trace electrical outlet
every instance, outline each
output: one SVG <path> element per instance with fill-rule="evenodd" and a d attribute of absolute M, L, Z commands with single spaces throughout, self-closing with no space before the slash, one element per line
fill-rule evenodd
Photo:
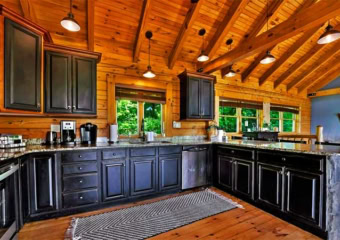
<path fill-rule="evenodd" d="M 179 122 L 173 121 L 173 128 L 181 128 L 181 122 Z"/>

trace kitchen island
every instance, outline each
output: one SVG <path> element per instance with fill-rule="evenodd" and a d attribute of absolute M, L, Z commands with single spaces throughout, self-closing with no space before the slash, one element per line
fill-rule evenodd
<path fill-rule="evenodd" d="M 23 149 L 3 151 L 1 163 L 20 162 L 20 191 L 22 214 L 20 221 L 24 222 L 70 214 L 156 196 L 181 191 L 181 157 L 183 146 L 191 146 L 202 145 L 209 146 L 207 181 L 208 185 L 214 185 L 261 208 L 323 237 L 331 239 L 339 239 L 340 209 L 340 147 L 289 143 L 236 140 L 225 142 L 191 141 L 180 141 L 145 143 L 135 143 L 123 142 L 116 144 L 99 144 L 87 146 L 29 146 Z"/>

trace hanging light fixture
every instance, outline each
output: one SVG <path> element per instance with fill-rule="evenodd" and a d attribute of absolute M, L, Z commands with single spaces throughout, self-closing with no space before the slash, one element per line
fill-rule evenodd
<path fill-rule="evenodd" d="M 228 69 L 225 74 L 226 77 L 233 77 L 237 74 L 236 73 L 232 68 L 232 66 L 231 64 L 228 68 Z M 229 47 L 229 52 L 231 49 L 231 45 L 233 41 L 234 40 L 230 38 L 230 39 L 227 40 L 226 43 Z"/>
<path fill-rule="evenodd" d="M 327 44 L 335 41 L 339 39 L 340 37 L 340 32 L 336 30 L 335 31 L 331 25 L 330 26 L 330 21 L 328 21 L 328 25 L 325 30 L 325 31 L 320 37 L 317 42 L 319 44 Z"/>
<path fill-rule="evenodd" d="M 76 32 L 80 30 L 80 27 L 78 23 L 74 18 L 74 16 L 72 12 L 72 0 L 70 0 L 70 11 L 66 17 L 61 20 L 61 25 L 66 29 L 73 32 Z"/>
<path fill-rule="evenodd" d="M 276 60 L 274 56 L 271 54 L 269 50 L 267 50 L 266 55 L 261 59 L 260 63 L 263 64 L 269 64 L 275 61 Z M 267 1 L 267 31 L 269 30 L 268 23 L 269 18 L 268 9 L 268 0 Z"/>
<path fill-rule="evenodd" d="M 198 57 L 197 60 L 200 62 L 205 62 L 209 60 L 209 56 L 205 54 L 204 47 L 204 36 L 206 32 L 207 31 L 203 28 L 199 31 L 199 35 L 202 36 L 203 41 L 203 45 L 202 48 L 201 53 Z"/>
<path fill-rule="evenodd" d="M 154 78 L 156 75 L 152 70 L 150 62 L 150 58 L 151 52 L 150 53 L 151 47 L 151 39 L 153 35 L 151 31 L 147 31 L 145 35 L 148 40 L 149 40 L 148 55 L 148 64 L 147 71 L 144 72 L 143 75 L 145 78 Z"/>

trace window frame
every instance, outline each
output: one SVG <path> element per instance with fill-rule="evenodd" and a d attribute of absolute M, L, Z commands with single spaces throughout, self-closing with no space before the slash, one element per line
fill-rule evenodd
<path fill-rule="evenodd" d="M 279 132 L 282 133 L 295 133 L 297 128 L 296 123 L 297 125 L 297 118 L 298 114 L 292 113 L 293 114 L 293 118 L 291 119 L 284 118 L 283 116 L 285 112 L 281 111 L 276 111 L 279 112 L 279 118 L 270 118 L 270 120 L 275 119 L 275 120 L 279 120 Z M 284 120 L 288 120 L 293 121 L 293 125 L 292 123 L 293 128 L 291 132 L 284 132 L 283 129 L 283 124 Z"/>
<path fill-rule="evenodd" d="M 219 114 L 219 118 L 221 117 L 230 118 L 236 118 L 236 132 L 226 132 L 229 133 L 238 133 L 239 131 L 239 122 L 238 109 L 240 108 L 234 107 L 229 107 L 231 108 L 235 108 L 236 110 L 236 114 L 234 115 L 223 115 Z M 218 107 L 222 107 L 224 106 L 220 106 Z M 219 123 L 219 119 L 218 120 Z"/>

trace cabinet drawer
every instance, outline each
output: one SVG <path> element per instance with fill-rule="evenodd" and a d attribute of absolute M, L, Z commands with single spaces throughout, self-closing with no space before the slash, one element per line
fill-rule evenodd
<path fill-rule="evenodd" d="M 182 147 L 180 146 L 172 146 L 170 147 L 160 147 L 159 150 L 159 154 L 162 155 L 178 154 L 182 152 Z"/>
<path fill-rule="evenodd" d="M 102 159 L 105 160 L 113 159 L 118 158 L 125 158 L 126 156 L 126 150 L 124 149 L 116 149 L 114 150 L 106 151 L 102 151 Z"/>
<path fill-rule="evenodd" d="M 95 151 L 83 151 L 79 152 L 74 152 L 66 153 L 62 153 L 62 161 L 65 162 L 85 161 L 97 160 L 97 152 Z"/>
<path fill-rule="evenodd" d="M 273 163 L 286 166 L 292 167 L 303 170 L 321 171 L 322 173 L 324 170 L 324 159 L 322 156 L 307 154 L 302 154 L 288 153 L 280 152 L 262 151 L 258 151 L 258 161 L 268 163 Z"/>
<path fill-rule="evenodd" d="M 254 150 L 247 149 L 243 149 L 230 147 L 218 147 L 218 154 L 221 155 L 225 155 L 237 158 L 252 160 L 254 160 L 254 154 L 255 156 Z"/>
<path fill-rule="evenodd" d="M 142 156 L 155 156 L 156 154 L 156 148 L 132 148 L 130 151 L 130 155 L 133 157 Z"/>
<path fill-rule="evenodd" d="M 82 163 L 80 164 L 75 164 L 63 165 L 63 173 L 64 175 L 71 174 L 90 173 L 88 172 L 97 172 L 97 164 L 95 163 Z"/>
<path fill-rule="evenodd" d="M 75 207 L 83 205 L 90 204 L 98 202 L 98 193 L 96 189 L 94 190 L 93 190 L 78 192 L 66 194 L 63 194 L 63 206 L 64 208 Z"/>
<path fill-rule="evenodd" d="M 97 187 L 98 183 L 98 178 L 97 174 L 93 174 L 89 175 L 82 175 L 78 176 L 66 177 L 63 179 L 63 191 L 67 191 L 74 190 L 89 188 L 93 187 Z"/>

